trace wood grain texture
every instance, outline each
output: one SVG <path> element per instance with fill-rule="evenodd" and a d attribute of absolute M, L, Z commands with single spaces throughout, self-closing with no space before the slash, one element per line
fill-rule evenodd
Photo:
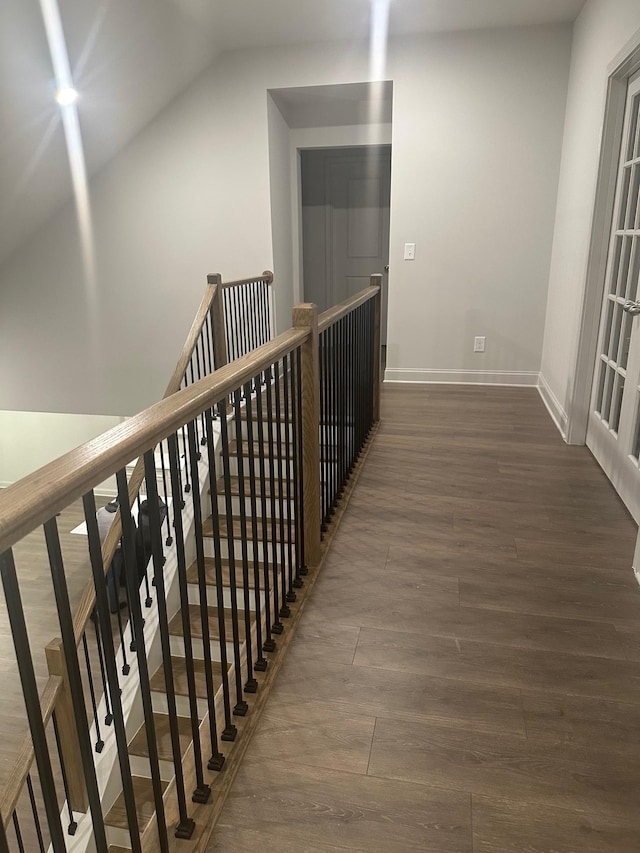
<path fill-rule="evenodd" d="M 322 332 L 331 326 L 363 304 L 376 297 L 379 292 L 379 288 L 376 290 L 377 285 L 367 287 L 358 293 L 329 309 L 318 316 L 318 331 Z"/>
<path fill-rule="evenodd" d="M 637 529 L 587 449 L 564 445 L 534 389 L 384 385 L 381 421 L 363 468 L 266 709 L 266 727 L 246 751 L 249 762 L 238 775 L 208 851 L 244 851 L 252 842 L 285 850 L 438 850 L 449 850 L 446 833 L 434 843 L 406 820 L 415 790 L 428 803 L 425 822 L 460 828 L 452 849 L 490 853 L 634 853 L 639 848 L 640 744 L 639 692 L 640 594 L 631 567 Z M 368 722 L 376 717 L 366 772 L 357 755 L 364 728 L 356 736 L 354 760 L 342 741 L 341 720 Z M 372 778 L 381 786 L 366 798 L 374 813 L 388 794 L 383 826 L 363 818 L 353 804 Z M 406 786 L 408 811 L 402 817 L 392 809 L 398 784 Z M 453 794 L 470 800 L 441 801 L 433 812 L 431 797 Z M 470 821 L 461 819 L 461 803 L 468 802 Z"/>
<path fill-rule="evenodd" d="M 308 339 L 309 333 L 301 329 L 291 329 L 263 346 L 177 393 L 68 453 L 0 492 L 0 552 L 5 551 L 31 531 L 146 451 L 152 448 L 161 440 L 225 397 Z"/>

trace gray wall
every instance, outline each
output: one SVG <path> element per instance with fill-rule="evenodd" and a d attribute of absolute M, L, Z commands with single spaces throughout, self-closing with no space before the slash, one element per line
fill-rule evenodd
<path fill-rule="evenodd" d="M 94 324 L 80 257 L 73 205 L 63 208 L 0 272 L 0 408 L 128 415 L 156 400 L 163 390 L 203 290 L 206 272 L 219 271 L 227 278 L 258 272 L 274 264 L 271 196 L 285 159 L 269 149 L 268 89 L 363 81 L 368 77 L 368 45 L 326 44 L 224 54 L 90 183 L 95 227 L 98 319 Z M 539 371 L 552 229 L 570 49 L 569 27 L 536 27 L 394 40 L 389 47 L 388 77 L 394 82 L 391 249 L 388 364 L 395 378 L 430 379 L 443 369 L 447 376 L 476 379 L 491 370 L 497 382 Z M 283 317 L 294 299 L 284 261 L 277 262 L 284 272 L 277 304 Z M 487 335 L 487 352 L 481 359 L 471 353 L 473 334 Z M 416 262 L 400 261 L 404 241 L 417 243 Z M 272 114 L 271 131 L 280 119 Z"/>

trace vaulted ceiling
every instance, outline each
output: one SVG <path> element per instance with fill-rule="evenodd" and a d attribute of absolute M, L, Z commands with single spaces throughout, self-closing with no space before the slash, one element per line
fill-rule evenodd
<path fill-rule="evenodd" d="M 116 0 L 57 0 L 73 77 L 82 97 L 79 110 L 88 173 L 94 173 L 124 146 L 222 51 L 309 41 L 363 39 L 368 37 L 372 4 L 384 0 Z M 52 61 L 43 22 L 43 8 L 55 6 L 55 0 L 1 0 L 0 11 L 0 264 L 71 195 L 72 191 L 65 140 L 58 106 L 55 102 Z M 390 35 L 572 21 L 579 12 L 585 0 L 390 0 Z"/>

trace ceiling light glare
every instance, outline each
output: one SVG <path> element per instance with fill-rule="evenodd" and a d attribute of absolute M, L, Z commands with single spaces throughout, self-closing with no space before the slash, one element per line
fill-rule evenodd
<path fill-rule="evenodd" d="M 78 100 L 79 94 L 76 89 L 68 86 L 63 86 L 58 89 L 55 94 L 55 100 L 60 106 L 64 107 L 73 105 Z"/>

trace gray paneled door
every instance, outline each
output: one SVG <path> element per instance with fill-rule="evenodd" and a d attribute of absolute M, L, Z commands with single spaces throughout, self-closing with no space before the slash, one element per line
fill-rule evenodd
<path fill-rule="evenodd" d="M 389 252 L 391 152 L 390 145 L 360 148 L 324 149 L 301 152 L 304 289 L 305 300 L 316 302 L 322 311 L 367 287 L 371 273 L 385 273 Z M 383 308 L 383 343 L 386 342 L 386 297 Z"/>

